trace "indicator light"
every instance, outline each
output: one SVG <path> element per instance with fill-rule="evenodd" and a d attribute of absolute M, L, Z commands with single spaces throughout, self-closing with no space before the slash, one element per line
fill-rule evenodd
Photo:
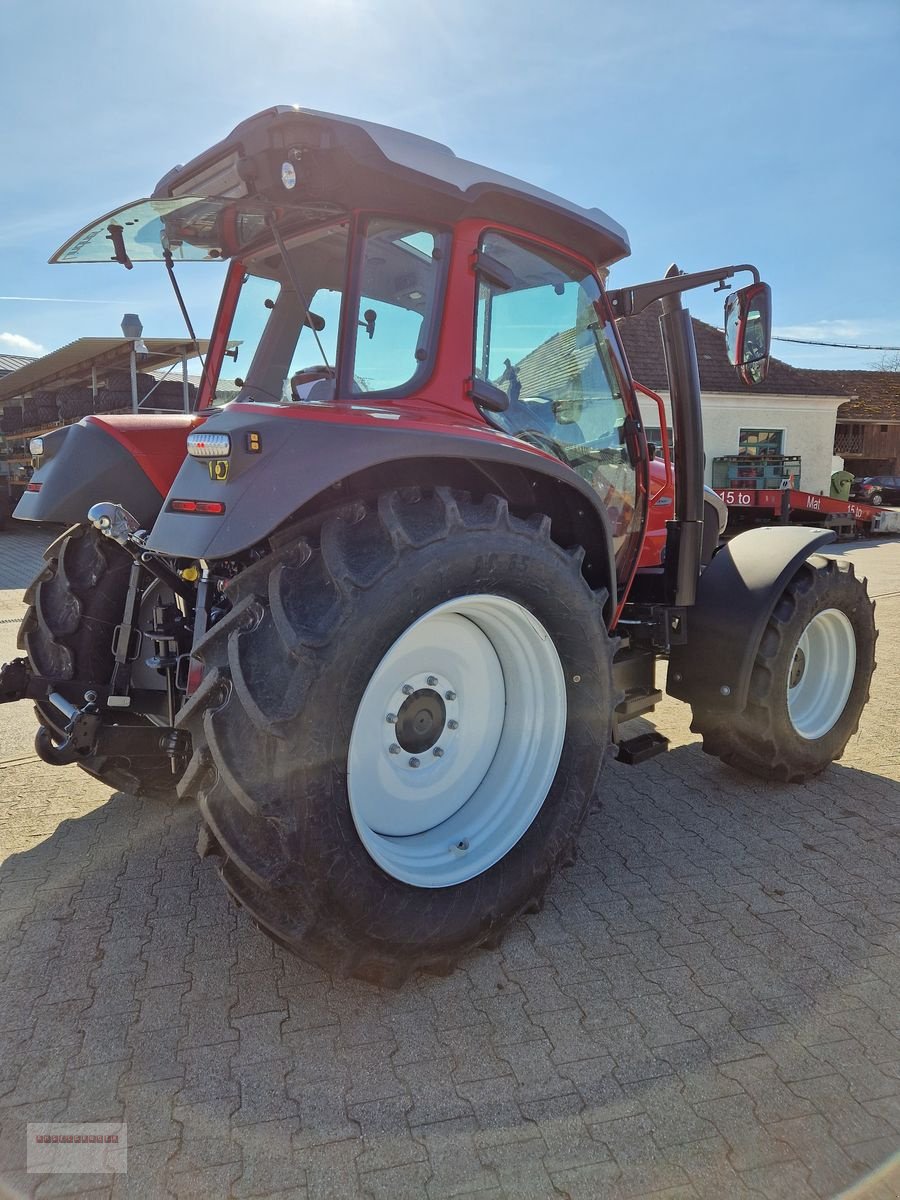
<path fill-rule="evenodd" d="M 32 493 L 35 493 L 40 491 L 42 487 L 42 482 L 31 482 L 27 484 L 25 491 Z"/>
<path fill-rule="evenodd" d="M 222 515 L 226 509 L 224 503 L 197 499 L 172 499 L 166 509 L 171 512 L 210 515 Z"/>
<path fill-rule="evenodd" d="M 214 433 L 197 432 L 187 435 L 187 452 L 191 457 L 206 458 L 224 458 L 229 456 L 231 451 L 231 443 L 230 436 L 225 433 Z"/>
<path fill-rule="evenodd" d="M 259 432 L 248 432 L 246 436 L 246 448 L 249 453 L 257 453 L 261 452 L 261 442 Z"/>

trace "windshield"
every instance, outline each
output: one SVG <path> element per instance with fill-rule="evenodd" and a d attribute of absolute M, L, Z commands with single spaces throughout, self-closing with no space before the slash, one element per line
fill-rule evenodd
<path fill-rule="evenodd" d="M 260 201 L 220 199 L 201 197 L 183 197 L 175 199 L 143 199 L 121 207 L 92 222 L 68 240 L 50 259 L 50 263 L 91 263 L 121 261 L 123 252 L 130 262 L 161 261 L 167 248 L 175 261 L 218 261 L 237 254 L 265 234 L 268 215 L 274 208 Z M 291 220 L 305 224 L 323 222 L 339 209 L 330 204 L 312 202 L 305 205 L 291 205 Z"/>
<path fill-rule="evenodd" d="M 348 225 L 314 231 L 287 244 L 293 270 L 303 294 L 298 298 L 278 251 L 269 250 L 248 262 L 229 335 L 229 349 L 222 365 L 213 403 L 218 406 L 237 398 L 273 403 L 332 398 L 338 333 L 346 267 Z"/>

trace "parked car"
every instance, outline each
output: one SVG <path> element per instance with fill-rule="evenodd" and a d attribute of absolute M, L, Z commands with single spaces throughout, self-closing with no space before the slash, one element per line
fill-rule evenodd
<path fill-rule="evenodd" d="M 851 486 L 850 497 L 865 503 L 877 506 L 884 504 L 891 505 L 900 504 L 900 476 L 892 476 L 880 475 L 878 476 L 858 478 Z"/>

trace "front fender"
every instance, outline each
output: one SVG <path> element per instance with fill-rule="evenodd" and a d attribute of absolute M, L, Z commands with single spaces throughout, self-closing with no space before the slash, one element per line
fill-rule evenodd
<path fill-rule="evenodd" d="M 203 429 L 210 433 L 227 432 L 232 440 L 226 479 L 214 480 L 207 461 L 189 457 L 184 461 L 148 540 L 148 547 L 167 556 L 212 560 L 233 557 L 261 541 L 311 501 L 348 478 L 375 467 L 388 466 L 411 460 L 457 460 L 517 467 L 569 489 L 577 498 L 577 506 L 590 513 L 604 531 L 606 579 L 616 580 L 612 541 L 607 514 L 591 486 L 564 464 L 499 435 L 469 433 L 457 427 L 438 427 L 359 413 L 351 420 L 289 417 L 278 410 L 246 407 L 223 412 L 209 420 Z M 220 516 L 169 511 L 173 499 L 217 501 L 226 507 Z M 249 450 L 251 432 L 257 435 L 259 452 Z M 419 481 L 423 484 L 442 480 L 427 476 Z M 335 503 L 340 503 L 341 493 L 335 492 Z"/>
<path fill-rule="evenodd" d="M 672 647 L 667 680 L 667 692 L 697 708 L 737 714 L 745 709 L 752 668 L 766 625 L 784 588 L 800 566 L 815 550 L 834 539 L 834 532 L 800 526 L 782 526 L 753 529 L 735 536 L 715 555 L 700 577 L 695 605 L 687 611 L 687 641 Z"/>

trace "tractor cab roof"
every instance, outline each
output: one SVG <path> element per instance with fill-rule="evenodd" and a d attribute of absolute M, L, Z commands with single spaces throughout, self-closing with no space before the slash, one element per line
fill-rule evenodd
<path fill-rule="evenodd" d="M 406 213 L 441 224 L 472 216 L 511 225 L 555 240 L 599 265 L 608 265 L 629 254 L 628 236 L 623 228 L 598 208 L 584 208 L 520 180 L 457 157 L 448 147 L 421 136 L 366 121 L 290 106 L 272 107 L 242 122 L 228 136 L 184 165 L 175 167 L 160 180 L 151 197 L 112 211 L 84 228 L 55 253 L 50 262 L 159 261 L 167 249 L 174 259 L 216 261 L 234 256 L 263 237 L 272 214 L 286 232 L 308 228 L 358 209 Z"/>

